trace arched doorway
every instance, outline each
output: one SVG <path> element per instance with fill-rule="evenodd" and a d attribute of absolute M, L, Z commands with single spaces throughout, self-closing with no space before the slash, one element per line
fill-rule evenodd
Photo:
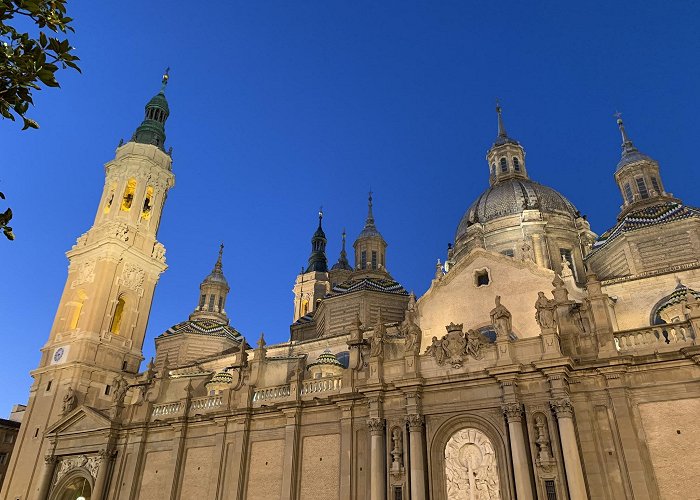
<path fill-rule="evenodd" d="M 51 496 L 52 500 L 90 500 L 92 491 L 90 481 L 85 477 L 81 475 L 76 475 L 64 482 L 60 487 L 55 494 Z"/>
<path fill-rule="evenodd" d="M 473 428 L 464 428 L 453 433 L 445 447 L 445 472 L 447 500 L 501 500 L 501 495 L 498 464 L 495 451 L 490 439 L 480 430 Z"/>

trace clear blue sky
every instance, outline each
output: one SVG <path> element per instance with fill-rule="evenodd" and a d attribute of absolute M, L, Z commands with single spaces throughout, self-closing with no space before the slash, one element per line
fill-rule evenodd
<path fill-rule="evenodd" d="M 394 277 L 418 294 L 424 293 L 465 209 L 487 185 L 486 151 L 497 134 L 493 99 L 501 98 L 508 132 L 525 146 L 530 177 L 552 186 L 570 198 L 599 234 L 613 224 L 621 202 L 613 177 L 621 142 L 612 113 L 621 110 L 634 144 L 660 162 L 666 188 L 692 205 L 700 204 L 696 143 L 700 134 L 698 107 L 700 3 L 692 2 L 492 2 L 289 1 L 196 3 L 154 1 L 68 2 L 77 33 L 72 37 L 84 73 L 59 73 L 62 89 L 37 92 L 33 113 L 42 129 L 22 132 L 17 124 L 0 121 L 0 185 L 15 213 L 16 242 L 0 242 L 3 361 L 0 365 L 0 416 L 5 416 L 14 402 L 25 402 L 41 345 L 46 341 L 66 277 L 65 252 L 92 222 L 103 184 L 103 164 L 111 159 L 120 138 L 128 139 L 142 119 L 143 106 L 158 89 L 163 68 L 170 65 L 168 142 L 173 148 L 176 185 L 168 197 L 159 237 L 166 247 L 169 267 L 157 288 L 145 345 L 145 356 L 153 355 L 153 338 L 188 315 L 196 304 L 199 283 L 213 265 L 220 240 L 225 242 L 224 270 L 232 288 L 228 306 L 232 324 L 253 342 L 263 330 L 270 342 L 288 339 L 294 277 L 308 257 L 318 206 L 323 204 L 330 262 L 337 260 L 342 228 L 347 227 L 350 244 L 363 226 L 368 188 L 374 189 L 376 223 L 389 244 L 387 264 Z"/>

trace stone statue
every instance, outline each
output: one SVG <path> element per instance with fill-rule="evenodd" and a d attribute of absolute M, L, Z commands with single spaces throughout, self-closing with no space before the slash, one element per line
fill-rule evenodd
<path fill-rule="evenodd" d="M 482 347 L 488 343 L 488 341 L 484 335 L 477 331 L 473 330 L 468 330 L 466 337 L 466 354 L 470 355 L 474 358 L 479 360 L 483 356 Z"/>
<path fill-rule="evenodd" d="M 496 296 L 495 301 L 496 307 L 490 311 L 490 317 L 498 338 L 503 338 L 507 339 L 512 330 L 512 319 L 511 314 L 506 307 L 501 304 L 500 300 L 501 296 Z"/>
<path fill-rule="evenodd" d="M 370 351 L 370 356 L 374 357 L 383 356 L 383 348 L 384 340 L 383 333 L 381 329 L 376 328 L 373 337 L 371 338 Z"/>
<path fill-rule="evenodd" d="M 536 311 L 535 316 L 536 321 L 542 330 L 555 328 L 555 323 L 554 312 L 556 305 L 555 301 L 552 299 L 548 299 L 541 290 L 538 294 L 538 298 L 535 303 L 535 307 Z"/>
<path fill-rule="evenodd" d="M 523 240 L 521 247 L 521 260 L 526 261 L 534 261 L 533 257 L 532 248 L 528 242 L 527 240 Z"/>
<path fill-rule="evenodd" d="M 443 340 L 439 340 L 436 336 L 433 336 L 431 345 L 426 349 L 426 355 L 430 355 L 434 357 L 438 365 L 444 364 L 444 361 L 448 354 L 447 353 L 443 344 Z"/>
<path fill-rule="evenodd" d="M 74 409 L 76 405 L 76 397 L 72 387 L 69 387 L 67 392 L 63 399 L 62 411 L 62 415 L 66 415 Z"/>
<path fill-rule="evenodd" d="M 402 441 L 401 430 L 398 428 L 393 428 L 392 434 L 393 448 L 391 452 L 392 458 L 392 464 L 391 468 L 392 472 L 396 472 L 402 469 L 401 459 L 403 451 L 402 448 Z"/>
<path fill-rule="evenodd" d="M 537 437 L 535 441 L 539 449 L 538 451 L 537 464 L 541 466 L 548 465 L 552 458 L 550 447 L 550 443 L 545 418 L 542 414 L 537 414 L 535 418 L 535 424 Z"/>
<path fill-rule="evenodd" d="M 441 259 L 438 259 L 436 265 L 435 277 L 434 279 L 438 280 L 442 278 L 444 276 L 444 272 L 442 264 L 440 260 Z"/>
<path fill-rule="evenodd" d="M 562 278 L 566 278 L 574 276 L 572 271 L 571 266 L 567 259 L 563 257 L 561 265 L 562 269 L 561 274 Z"/>
<path fill-rule="evenodd" d="M 410 308 L 406 311 L 406 315 L 404 320 L 400 327 L 400 331 L 405 335 L 405 339 L 404 350 L 405 354 L 409 354 L 416 353 L 420 348 L 421 328 L 417 325 L 415 315 L 416 314 L 415 310 Z"/>
<path fill-rule="evenodd" d="M 128 388 L 128 383 L 121 374 L 114 382 L 113 401 L 118 405 L 122 405 L 124 401 Z"/>

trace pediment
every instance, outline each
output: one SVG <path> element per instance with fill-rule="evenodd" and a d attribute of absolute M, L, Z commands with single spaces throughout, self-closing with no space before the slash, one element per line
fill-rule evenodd
<path fill-rule="evenodd" d="M 100 412 L 87 406 L 81 405 L 62 418 L 49 428 L 47 433 L 57 435 L 62 434 L 83 433 L 96 430 L 100 430 L 112 427 L 112 421 Z"/>

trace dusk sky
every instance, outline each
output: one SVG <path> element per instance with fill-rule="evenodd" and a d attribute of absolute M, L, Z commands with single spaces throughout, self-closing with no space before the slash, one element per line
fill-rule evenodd
<path fill-rule="evenodd" d="M 15 242 L 0 241 L 2 269 L 0 304 L 4 358 L 0 366 L 0 417 L 6 417 L 13 403 L 25 403 L 41 346 L 46 342 L 66 278 L 66 252 L 92 223 L 104 182 L 104 164 L 112 158 L 120 139 L 128 140 L 143 118 L 143 106 L 158 91 L 164 67 L 171 67 L 167 96 L 170 106 L 166 147 L 172 146 L 176 184 L 169 194 L 159 233 L 169 266 L 157 287 L 144 348 L 146 359 L 154 355 L 154 337 L 187 317 L 197 303 L 199 282 L 212 270 L 220 241 L 225 243 L 224 270 L 231 287 L 227 310 L 232 324 L 253 344 L 263 330 L 269 343 L 288 340 L 293 311 L 292 283 L 309 256 L 319 205 L 323 205 L 330 265 L 337 260 L 342 229 L 346 227 L 350 246 L 365 223 L 367 190 L 373 189 L 376 224 L 388 243 L 387 266 L 393 277 L 418 295 L 425 292 L 466 208 L 489 185 L 485 154 L 496 136 L 495 98 L 501 99 L 507 132 L 525 147 L 529 177 L 559 190 L 587 217 L 598 235 L 613 225 L 622 201 L 613 178 L 622 143 L 613 115 L 618 109 L 637 148 L 659 161 L 665 188 L 692 206 L 700 205 L 696 144 L 700 133 L 698 94 L 700 75 L 700 4 L 694 2 L 473 2 L 306 1 L 186 2 L 182 1 L 68 2 L 76 33 L 71 36 L 83 72 L 58 72 L 62 88 L 38 91 L 30 115 L 40 123 L 40 130 L 21 131 L 20 123 L 0 121 L 0 188 L 14 212 Z"/>

